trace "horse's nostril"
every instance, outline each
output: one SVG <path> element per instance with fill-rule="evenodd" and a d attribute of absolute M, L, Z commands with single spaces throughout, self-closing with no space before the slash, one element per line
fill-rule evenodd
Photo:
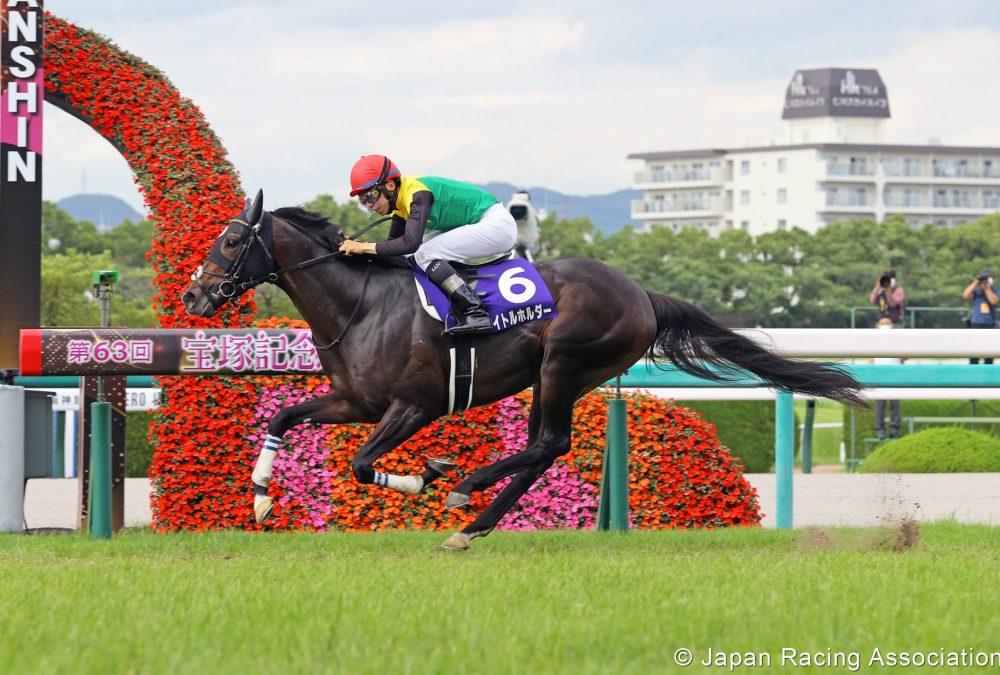
<path fill-rule="evenodd" d="M 185 291 L 182 296 L 182 301 L 185 306 L 189 306 L 194 300 L 194 294 L 189 291 Z"/>

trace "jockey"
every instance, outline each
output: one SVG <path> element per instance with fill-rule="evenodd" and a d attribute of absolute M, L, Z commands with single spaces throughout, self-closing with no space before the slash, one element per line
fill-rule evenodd
<path fill-rule="evenodd" d="M 393 214 L 388 240 L 374 243 L 345 240 L 339 246 L 344 255 L 363 254 L 390 256 L 413 254 L 414 261 L 449 298 L 457 324 L 449 332 L 457 335 L 487 333 L 492 329 L 490 317 L 481 299 L 459 276 L 449 261 L 496 255 L 506 252 L 516 244 L 517 226 L 512 216 L 499 200 L 474 185 L 444 178 L 427 176 L 402 177 L 396 165 L 383 155 L 366 155 L 356 162 L 351 172 L 351 196 L 357 196 L 360 203 L 372 212 L 383 216 Z"/>

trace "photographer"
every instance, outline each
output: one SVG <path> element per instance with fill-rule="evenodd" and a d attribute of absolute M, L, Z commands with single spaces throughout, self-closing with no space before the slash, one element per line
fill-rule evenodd
<path fill-rule="evenodd" d="M 905 293 L 901 287 L 897 285 L 896 272 L 892 269 L 888 269 L 876 280 L 876 284 L 870 295 L 870 303 L 879 307 L 879 317 L 887 317 L 895 323 L 902 320 L 904 312 Z"/>
<path fill-rule="evenodd" d="M 970 314 L 967 320 L 968 327 L 974 329 L 996 329 L 996 313 L 998 301 L 997 291 L 993 286 L 993 276 L 990 268 L 983 268 L 964 290 L 962 295 L 964 299 L 972 301 Z M 983 358 L 983 364 L 993 364 L 993 358 Z M 979 364 L 979 358 L 970 358 L 970 364 Z"/>
<path fill-rule="evenodd" d="M 889 404 L 890 414 L 889 439 L 900 439 L 901 415 L 901 404 L 899 399 L 893 400 L 876 399 L 875 404 L 875 414 L 874 423 L 876 435 L 880 443 L 885 440 L 885 418 L 886 404 Z M 904 359 L 897 357 L 879 357 L 868 360 L 871 364 L 902 364 Z M 893 321 L 886 316 L 882 316 L 877 320 L 876 329 L 894 329 Z"/>

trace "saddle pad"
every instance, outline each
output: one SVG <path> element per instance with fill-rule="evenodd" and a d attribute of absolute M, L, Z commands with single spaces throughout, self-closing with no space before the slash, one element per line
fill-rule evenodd
<path fill-rule="evenodd" d="M 496 264 L 470 270 L 467 277 L 473 289 L 482 297 L 491 317 L 494 333 L 531 321 L 543 319 L 548 320 L 558 316 L 551 294 L 544 281 L 531 263 L 522 259 L 509 259 Z M 414 267 L 413 272 L 421 303 L 430 316 L 440 321 L 442 317 L 446 317 L 448 329 L 458 323 L 450 313 L 450 302 L 446 296 L 426 275 L 419 267 Z"/>

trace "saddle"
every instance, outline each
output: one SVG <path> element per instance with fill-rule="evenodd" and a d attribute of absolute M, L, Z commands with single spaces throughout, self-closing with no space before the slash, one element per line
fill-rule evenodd
<path fill-rule="evenodd" d="M 472 283 L 480 278 L 489 278 L 497 275 L 488 273 L 480 277 L 480 271 L 484 268 L 499 264 L 506 261 L 511 258 L 513 254 L 513 249 L 504 254 L 493 259 L 479 263 L 473 263 L 451 262 L 450 264 L 464 281 L 474 286 Z"/>
<path fill-rule="evenodd" d="M 496 333 L 531 321 L 552 319 L 558 316 L 553 298 L 545 282 L 531 263 L 523 259 L 514 259 L 509 254 L 479 264 L 451 263 L 456 271 L 484 301 Z M 430 316 L 439 321 L 446 321 L 449 327 L 455 324 L 455 318 L 449 314 L 451 307 L 447 297 L 426 275 L 419 267 L 414 266 L 412 270 L 420 302 Z"/>

